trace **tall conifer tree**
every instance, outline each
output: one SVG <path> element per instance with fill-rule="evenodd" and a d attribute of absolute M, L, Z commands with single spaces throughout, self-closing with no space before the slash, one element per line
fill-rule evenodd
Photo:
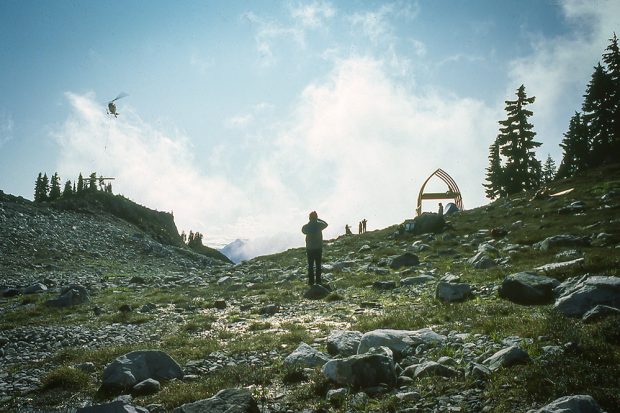
<path fill-rule="evenodd" d="M 62 195 L 62 197 L 67 197 L 72 195 L 73 191 L 73 189 L 72 184 L 70 180 L 67 180 L 65 183 Z"/>
<path fill-rule="evenodd" d="M 88 187 L 89 191 L 93 191 L 93 192 L 97 191 L 97 181 L 96 172 L 94 172 L 90 174 L 89 178 L 89 182 Z"/>
<path fill-rule="evenodd" d="M 488 182 L 483 184 L 487 198 L 492 199 L 506 195 L 503 183 L 503 170 L 501 162 L 499 145 L 496 138 L 496 140 L 489 148 L 489 167 L 485 170 L 487 171 L 486 180 Z"/>
<path fill-rule="evenodd" d="M 34 202 L 41 202 L 41 201 L 45 200 L 46 195 L 43 188 L 43 177 L 41 172 L 40 171 L 37 178 L 35 183 L 34 198 Z"/>
<path fill-rule="evenodd" d="M 41 201 L 44 201 L 48 199 L 48 194 L 50 189 L 49 182 L 49 178 L 48 178 L 46 173 L 44 173 L 44 174 L 41 181 Z"/>
<path fill-rule="evenodd" d="M 591 155 L 590 160 L 591 166 L 598 166 L 608 161 L 613 154 L 611 151 L 612 147 L 614 103 L 613 102 L 613 82 L 610 75 L 606 72 L 603 66 L 599 63 L 596 67 L 584 96 L 583 111 L 583 119 L 587 126 L 589 131 L 591 151 Z"/>
<path fill-rule="evenodd" d="M 51 182 L 51 186 L 49 195 L 49 199 L 51 200 L 55 200 L 59 199 L 61 195 L 60 178 L 57 173 L 54 173 L 54 175 L 52 175 Z"/>
<path fill-rule="evenodd" d="M 575 112 L 570 121 L 568 130 L 564 135 L 564 139 L 560 145 L 563 149 L 564 153 L 558 172 L 558 178 L 564 178 L 569 177 L 577 173 L 585 171 L 589 167 L 590 149 L 589 134 L 587 126 L 585 125 L 579 112 Z"/>
<path fill-rule="evenodd" d="M 610 40 L 610 44 L 603 55 L 603 60 L 607 67 L 607 71 L 610 77 L 612 85 L 611 97 L 612 115 L 611 139 L 610 146 L 611 153 L 616 155 L 614 161 L 618 161 L 620 150 L 620 50 L 618 44 L 618 40 L 614 31 L 613 36 Z"/>
<path fill-rule="evenodd" d="M 543 163 L 542 168 L 541 178 L 542 184 L 548 184 L 555 179 L 557 170 L 555 162 L 551 157 L 549 153 L 546 161 Z"/>
<path fill-rule="evenodd" d="M 499 122 L 501 126 L 497 141 L 500 148 L 500 152 L 505 158 L 505 164 L 502 175 L 502 181 L 505 186 L 506 194 L 512 194 L 538 187 L 540 185 L 541 167 L 540 161 L 536 159 L 534 150 L 542 144 L 534 140 L 533 125 L 527 120 L 534 113 L 525 107 L 534 102 L 536 97 L 527 97 L 523 84 L 516 91 L 517 99 L 512 101 L 505 101 L 506 105 L 505 109 L 508 115 L 507 119 Z"/>
<path fill-rule="evenodd" d="M 77 183 L 77 188 L 76 192 L 78 193 L 83 191 L 85 189 L 84 184 L 84 180 L 82 175 L 80 172 Z"/>

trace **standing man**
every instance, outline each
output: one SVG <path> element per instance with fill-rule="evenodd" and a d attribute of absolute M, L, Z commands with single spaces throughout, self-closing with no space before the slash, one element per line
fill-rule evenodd
<path fill-rule="evenodd" d="M 441 217 L 443 216 L 443 211 L 444 209 L 442 203 L 439 203 L 438 215 Z"/>
<path fill-rule="evenodd" d="M 322 270 L 321 266 L 322 254 L 322 232 L 328 225 L 324 220 L 319 219 L 316 211 L 312 211 L 309 215 L 309 222 L 302 227 L 302 233 L 306 235 L 306 248 L 308 264 L 308 285 L 321 284 L 321 274 Z"/>
<path fill-rule="evenodd" d="M 367 232 L 367 220 L 364 218 L 362 221 L 362 232 L 365 233 Z"/>

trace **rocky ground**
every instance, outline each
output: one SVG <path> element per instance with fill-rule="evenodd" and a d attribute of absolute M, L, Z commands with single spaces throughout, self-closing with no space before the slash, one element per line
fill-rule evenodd
<path fill-rule="evenodd" d="M 607 412 L 620 412 L 620 318 L 613 310 L 620 307 L 618 264 L 620 260 L 620 175 L 616 168 L 586 177 L 558 183 L 545 194 L 524 194 L 446 218 L 450 227 L 437 234 L 399 234 L 396 227 L 328 241 L 325 247 L 325 279 L 329 289 L 319 298 L 305 298 L 305 254 L 300 248 L 234 266 L 156 241 L 136 227 L 110 215 L 61 211 L 6 197 L 0 198 L 0 411 L 72 411 L 83 406 L 105 403 L 126 392 L 102 392 L 105 368 L 119 356 L 138 350 L 161 350 L 173 358 L 184 374 L 164 381 L 153 393 L 123 397 L 120 401 L 154 411 L 192 411 L 186 404 L 207 399 L 226 388 L 246 388 L 260 412 L 294 411 L 521 412 L 539 408 L 563 396 L 590 395 Z M 64 292 L 70 306 L 51 305 Z M 574 297 L 597 291 L 582 304 Z M 555 197 L 549 195 L 572 187 L 572 193 Z M 606 305 L 591 315 L 594 304 Z"/>

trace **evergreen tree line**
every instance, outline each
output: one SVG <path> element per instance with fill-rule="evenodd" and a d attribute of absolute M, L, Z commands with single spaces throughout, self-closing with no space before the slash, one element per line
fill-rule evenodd
<path fill-rule="evenodd" d="M 181 238 L 184 243 L 191 247 L 198 247 L 203 246 L 202 239 L 203 241 L 203 234 L 199 232 L 194 232 L 190 230 L 189 235 L 188 235 L 183 231 L 181 234 Z"/>
<path fill-rule="evenodd" d="M 61 192 L 61 179 L 56 171 L 52 176 L 50 181 L 46 173 L 39 173 L 35 183 L 34 198 L 34 202 L 53 201 L 62 198 L 66 198 L 85 191 L 90 191 L 92 192 L 101 191 L 112 194 L 112 187 L 111 183 L 106 183 L 102 176 L 98 178 L 95 172 L 91 173 L 87 179 L 84 179 L 81 173 L 80 173 L 76 182 L 66 181 Z"/>
<path fill-rule="evenodd" d="M 489 166 L 486 170 L 486 181 L 483 185 L 488 198 L 493 199 L 539 187 L 559 178 L 564 178 L 591 168 L 618 161 L 620 150 L 620 54 L 615 32 L 602 58 L 605 65 L 598 64 L 587 87 L 582 108 L 582 113 L 578 112 L 571 118 L 568 129 L 560 146 L 563 148 L 563 159 L 557 172 L 555 163 L 549 154 L 543 165 L 536 158 L 534 150 L 542 144 L 534 140 L 536 134 L 533 130 L 533 125 L 527 120 L 534 113 L 526 108 L 535 101 L 535 97 L 528 97 L 522 84 L 517 90 L 515 100 L 504 101 L 507 118 L 499 122 L 500 126 L 499 133 L 489 149 Z"/>

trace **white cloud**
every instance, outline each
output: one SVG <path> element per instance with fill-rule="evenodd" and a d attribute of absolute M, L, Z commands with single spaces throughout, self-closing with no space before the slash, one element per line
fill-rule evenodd
<path fill-rule="evenodd" d="M 558 146 L 574 111 L 580 111 L 586 86 L 590 80 L 593 68 L 601 59 L 602 54 L 609 43 L 609 39 L 618 28 L 618 17 L 620 13 L 620 2 L 613 0 L 604 0 L 593 2 L 578 0 L 563 0 L 560 5 L 569 24 L 576 29 L 569 33 L 550 38 L 538 36 L 532 38 L 533 52 L 529 55 L 512 61 L 510 67 L 511 82 L 506 92 L 506 97 L 513 100 L 515 91 L 521 84 L 525 85 L 528 96 L 536 96 L 533 121 L 538 134 L 537 138 L 545 144 L 539 152 L 539 159 L 549 151 L 559 161 L 560 148 Z"/>
<path fill-rule="evenodd" d="M 323 1 L 313 1 L 315 2 L 304 4 L 298 4 L 291 8 L 291 16 L 298 21 L 305 27 L 314 28 L 323 27 L 325 23 L 325 20 L 332 18 L 337 12 L 331 3 Z"/>
<path fill-rule="evenodd" d="M 289 171 L 288 184 L 301 189 L 296 192 L 300 200 L 299 209 L 316 210 L 334 225 L 327 229 L 332 236 L 343 233 L 345 224 L 355 224 L 365 216 L 373 228 L 382 227 L 400 222 L 413 214 L 418 190 L 424 179 L 440 166 L 453 176 L 463 191 L 466 206 L 481 205 L 484 201 L 482 186 L 486 164 L 488 136 L 494 136 L 497 115 L 478 101 L 441 96 L 437 94 L 419 95 L 408 93 L 388 76 L 380 62 L 364 58 L 352 58 L 339 62 L 328 82 L 310 85 L 304 90 L 292 122 L 281 134 L 279 142 L 279 153 L 273 157 L 271 165 L 282 164 L 278 169 Z M 449 165 L 444 159 L 453 159 Z"/>
<path fill-rule="evenodd" d="M 2 116 L 0 118 L 0 148 L 13 139 L 14 122 L 12 116 L 2 112 Z"/>
<path fill-rule="evenodd" d="M 178 228 L 200 230 L 208 237 L 221 237 L 227 233 L 226 223 L 233 221 L 240 213 L 240 208 L 248 202 L 244 192 L 230 183 L 224 176 L 203 176 L 198 171 L 191 147 L 186 137 L 165 133 L 144 122 L 129 108 L 123 107 L 118 118 L 107 117 L 104 108 L 97 104 L 92 94 L 82 95 L 66 93 L 73 112 L 53 135 L 61 148 L 58 169 L 64 179 L 75 179 L 80 172 L 85 176 L 94 171 L 103 175 L 115 177 L 114 186 L 115 190 L 144 205 L 163 211 L 173 211 Z"/>
<path fill-rule="evenodd" d="M 256 46 L 263 66 L 272 66 L 277 60 L 273 50 L 275 44 L 279 41 L 292 41 L 299 47 L 305 48 L 305 35 L 303 30 L 293 26 L 288 27 L 277 22 L 259 16 L 252 12 L 245 12 L 242 17 L 253 25 L 257 27 L 255 36 Z"/>
<path fill-rule="evenodd" d="M 354 28 L 359 28 L 363 34 L 369 38 L 375 44 L 394 41 L 394 33 L 393 18 L 403 18 L 409 20 L 415 19 L 419 13 L 419 6 L 417 3 L 403 2 L 393 2 L 381 5 L 377 10 L 354 13 L 349 19 Z"/>
<path fill-rule="evenodd" d="M 226 126 L 233 128 L 246 127 L 254 118 L 255 117 L 251 114 L 243 114 L 241 115 L 237 115 L 227 119 L 225 122 Z"/>
<path fill-rule="evenodd" d="M 149 207 L 174 212 L 178 227 L 206 233 L 206 243 L 220 244 L 237 238 L 252 239 L 247 248 L 258 254 L 304 244 L 300 231 L 309 211 L 315 210 L 330 224 L 325 235 L 332 238 L 343 233 L 345 223 L 354 226 L 363 218 L 368 219 L 369 230 L 386 227 L 413 216 L 419 187 L 428 175 L 440 167 L 452 175 L 462 190 L 466 208 L 485 203 L 482 185 L 489 137 L 495 134 L 498 115 L 479 101 L 432 93 L 421 94 L 409 90 L 386 73 L 391 66 L 370 58 L 354 57 L 338 62 L 326 80 L 308 85 L 290 112 L 253 134 L 271 137 L 249 141 L 251 155 L 242 159 L 234 158 L 239 140 L 223 142 L 201 159 L 207 170 L 217 170 L 214 166 L 227 164 L 231 175 L 207 176 L 202 171 L 185 136 L 164 132 L 144 122 L 128 107 L 119 108 L 121 116 L 117 119 L 107 117 L 92 95 L 66 94 L 74 112 L 55 133 L 62 152 L 58 169 L 65 177 L 93 171 L 116 177 L 115 190 Z"/>

